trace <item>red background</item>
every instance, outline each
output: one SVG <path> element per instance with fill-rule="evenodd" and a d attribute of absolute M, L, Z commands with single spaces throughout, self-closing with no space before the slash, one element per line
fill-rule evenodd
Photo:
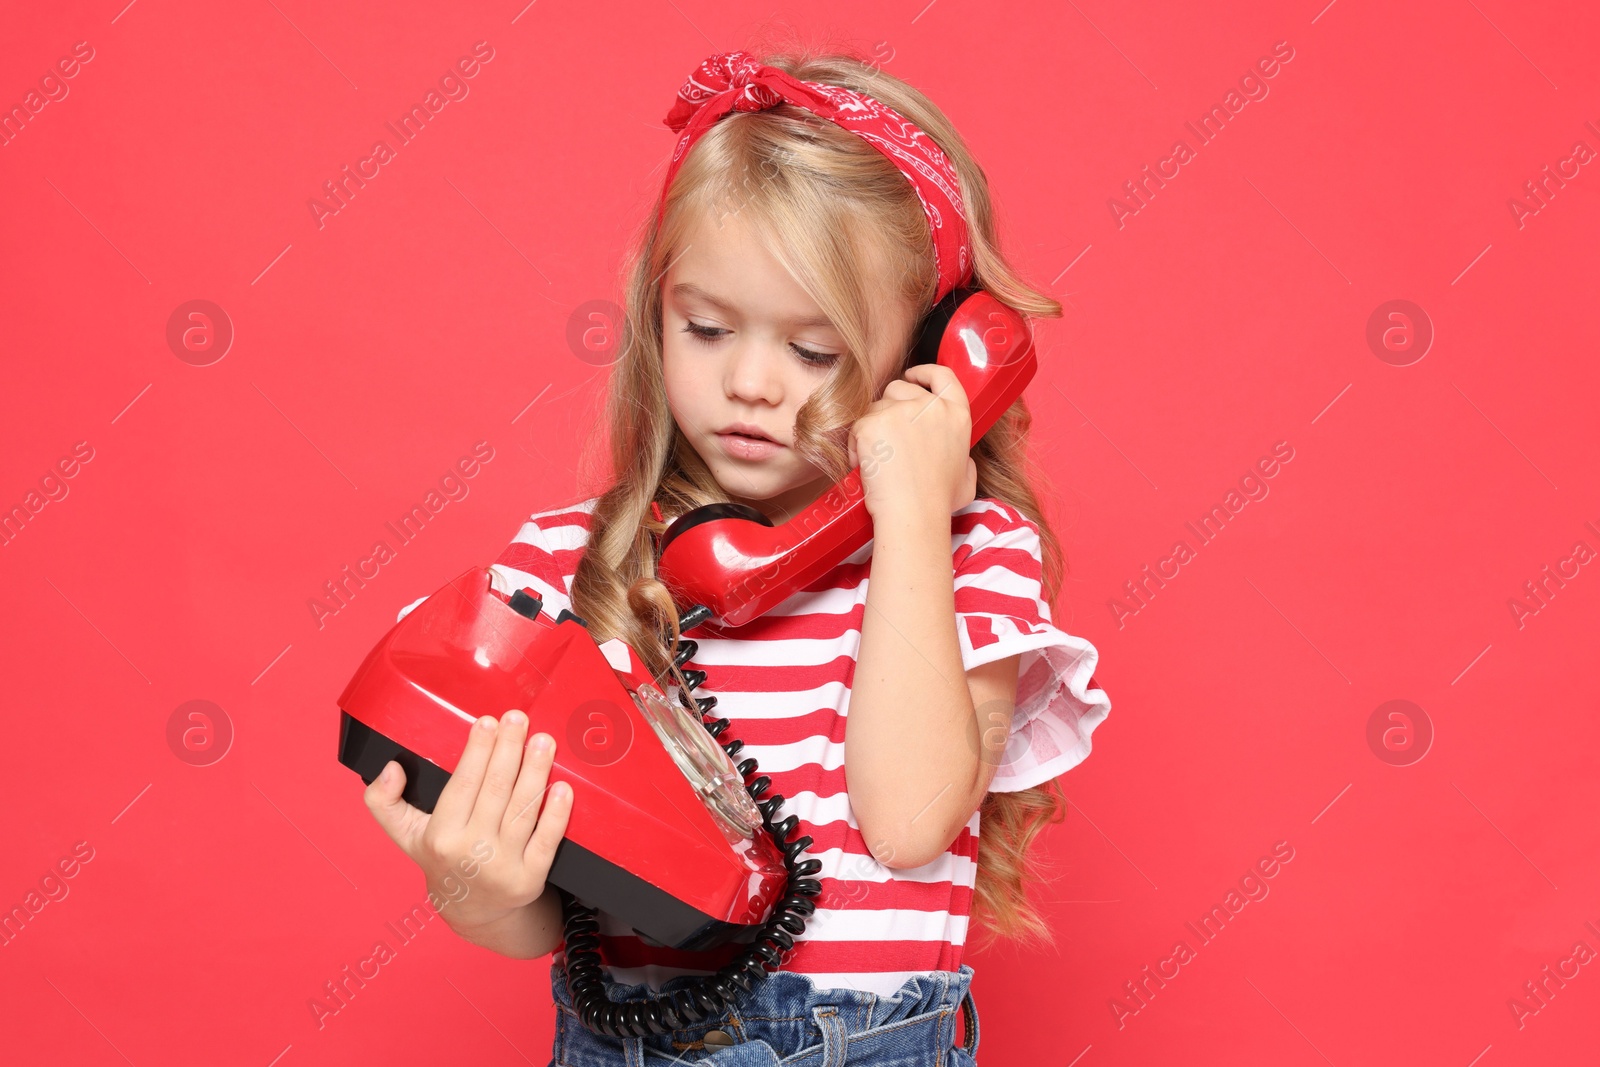
<path fill-rule="evenodd" d="M 1034 890 L 1059 936 L 1056 950 L 973 953 L 985 1064 L 1572 1064 L 1600 1040 L 1600 965 L 1589 964 L 1521 1023 L 1507 1002 L 1583 942 L 1600 950 L 1595 642 L 1600 566 L 1590 562 L 1521 624 L 1507 603 L 1581 541 L 1600 550 L 1594 299 L 1600 174 L 1591 162 L 1520 225 L 1508 202 L 1581 141 L 1600 150 L 1599 16 L 1585 3 L 1241 4 L 852 3 L 787 16 L 803 34 L 831 31 L 930 94 L 962 130 L 991 179 L 1010 255 L 1069 308 L 1038 331 L 1043 368 L 1028 393 L 1071 569 L 1056 617 L 1097 644 L 1113 710 L 1088 761 L 1063 780 L 1073 809 L 1042 841 L 1055 875 Z M 567 346 L 568 319 L 583 302 L 611 298 L 623 241 L 654 195 L 672 138 L 660 124 L 679 82 L 708 52 L 739 47 L 786 5 L 709 3 L 211 4 L 115 1 L 14 6 L 0 40 L 0 104 L 15 105 L 81 40 L 95 55 L 0 153 L 5 373 L 0 403 L 0 508 L 18 505 L 80 440 L 93 457 L 0 553 L 6 723 L 2 907 L 18 905 L 79 841 L 94 856 L 0 954 L 9 1062 L 331 1064 L 380 1055 L 394 1062 L 547 1063 L 553 1023 L 546 964 L 500 960 L 431 925 L 319 1031 L 307 1002 L 424 896 L 419 872 L 381 835 L 333 752 L 337 693 L 401 606 L 502 549 L 526 514 L 565 499 L 606 375 Z M 320 229 L 307 204 L 479 40 L 495 49 L 469 88 Z M 320 629 L 307 604 L 481 440 L 495 456 L 419 536 Z M 1121 227 L 1107 202 L 1173 143 L 1282 40 L 1294 59 Z M 178 359 L 165 340 L 173 310 L 195 298 L 220 305 L 237 333 L 224 359 L 202 368 Z M 1395 367 L 1366 343 L 1368 317 L 1393 298 L 1420 305 L 1436 335 L 1421 361 Z M 168 718 L 197 698 L 223 708 L 235 737 L 219 763 L 192 767 L 168 748 Z M 1436 736 L 1421 762 L 1395 767 L 1367 743 L 1368 718 L 1395 698 L 1420 706 Z M 1187 929 L 1281 840 L 1295 855 L 1211 945 Z M 1211 545 L 1186 530 L 1280 441 L 1294 454 Z M 1107 603 L 1183 538 L 1197 554 L 1135 614 L 1118 619 Z M 1182 938 L 1197 955 L 1121 1024 L 1111 1001 Z"/>

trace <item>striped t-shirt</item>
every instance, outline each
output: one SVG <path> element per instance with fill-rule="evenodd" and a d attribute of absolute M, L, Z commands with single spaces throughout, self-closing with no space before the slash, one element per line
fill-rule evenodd
<path fill-rule="evenodd" d="M 713 715 L 731 720 L 723 739 L 742 739 L 740 758 L 753 757 L 772 782 L 768 794 L 786 797 L 773 821 L 795 814 L 800 824 L 792 837 L 812 836 L 806 856 L 822 862 L 817 908 L 781 969 L 806 974 L 818 988 L 850 988 L 890 996 L 912 975 L 960 969 L 977 870 L 979 813 L 974 813 L 943 855 L 920 868 L 892 869 L 874 860 L 852 814 L 844 776 L 846 718 L 866 602 L 872 542 L 756 620 L 726 629 L 711 619 L 692 632 L 698 652 L 685 666 L 704 670 L 708 678 L 694 692 L 719 698 Z M 1099 655 L 1090 642 L 1057 629 L 1042 595 L 1040 540 L 1036 524 L 999 500 L 981 497 L 951 516 L 956 627 L 965 670 L 1020 653 L 1018 690 L 1008 745 L 990 788 L 997 793 L 1037 786 L 1067 771 L 1089 755 L 1091 732 L 1110 711 L 1110 700 L 1091 678 Z M 493 587 L 505 594 L 531 586 L 552 616 L 570 605 L 570 589 L 597 497 L 567 507 L 533 514 L 491 568 Z M 608 914 L 600 912 L 601 956 L 614 981 L 659 989 L 671 976 L 712 973 L 743 951 L 738 944 L 704 952 L 681 952 L 646 939 Z"/>

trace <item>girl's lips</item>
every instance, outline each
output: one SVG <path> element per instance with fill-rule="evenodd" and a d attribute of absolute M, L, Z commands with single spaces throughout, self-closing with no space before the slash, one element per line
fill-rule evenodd
<path fill-rule="evenodd" d="M 750 460 L 762 460 L 776 453 L 783 446 L 775 442 L 743 436 L 733 433 L 716 433 L 716 437 L 727 453 L 736 458 Z"/>

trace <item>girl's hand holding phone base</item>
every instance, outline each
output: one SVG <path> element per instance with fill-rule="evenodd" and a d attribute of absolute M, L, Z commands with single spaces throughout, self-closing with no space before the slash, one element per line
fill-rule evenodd
<path fill-rule="evenodd" d="M 463 938 L 509 956 L 531 959 L 549 952 L 561 940 L 559 894 L 546 892 L 546 879 L 556 850 L 566 830 L 572 799 L 571 787 L 560 781 L 546 788 L 555 748 L 554 739 L 543 732 L 527 739 L 528 718 L 521 710 L 510 710 L 497 721 L 488 715 L 476 721 L 457 767 L 443 789 L 433 813 L 425 813 L 401 798 L 406 776 L 399 764 L 391 761 L 365 791 L 365 803 L 382 828 L 424 872 L 430 896 L 449 925 Z"/>

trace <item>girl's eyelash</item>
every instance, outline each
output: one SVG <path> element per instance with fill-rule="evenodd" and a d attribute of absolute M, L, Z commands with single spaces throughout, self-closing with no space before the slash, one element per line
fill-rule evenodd
<path fill-rule="evenodd" d="M 698 324 L 690 320 L 686 320 L 684 331 L 703 343 L 710 344 L 727 331 L 720 328 L 709 327 Z M 830 365 L 839 358 L 837 355 L 814 352 L 797 344 L 791 343 L 791 347 L 808 364 L 821 367 Z"/>

